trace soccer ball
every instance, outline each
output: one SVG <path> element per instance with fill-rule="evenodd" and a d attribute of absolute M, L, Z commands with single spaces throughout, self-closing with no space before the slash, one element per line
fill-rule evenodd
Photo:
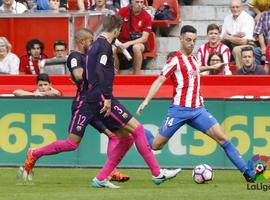
<path fill-rule="evenodd" d="M 195 182 L 199 184 L 207 183 L 208 182 L 212 180 L 213 178 L 213 171 L 212 169 L 209 165 L 205 164 L 201 164 L 199 165 L 198 165 L 193 169 L 192 173 L 192 177 Z"/>

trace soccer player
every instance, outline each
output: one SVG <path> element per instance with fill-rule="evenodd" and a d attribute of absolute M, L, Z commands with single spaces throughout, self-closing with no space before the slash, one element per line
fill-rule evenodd
<path fill-rule="evenodd" d="M 77 149 L 84 134 L 87 124 L 82 125 L 88 116 L 92 120 L 88 120 L 88 124 L 89 123 L 100 132 L 106 134 L 109 138 L 108 150 L 108 154 L 110 154 L 118 142 L 118 138 L 110 131 L 104 126 L 102 122 L 91 116 L 95 115 L 89 110 L 88 104 L 84 103 L 86 99 L 87 89 L 87 83 L 83 77 L 83 73 L 85 65 L 85 55 L 89 47 L 93 40 L 93 34 L 86 29 L 81 29 L 76 32 L 75 38 L 76 46 L 76 50 L 72 52 L 69 56 L 67 60 L 67 65 L 71 73 L 72 79 L 77 86 L 77 92 L 76 96 L 73 101 L 72 108 L 72 119 L 70 123 L 69 132 L 69 136 L 67 140 L 59 140 L 52 143 L 46 146 L 39 148 L 33 149 L 29 149 L 26 160 L 23 167 L 20 167 L 18 174 L 18 178 L 22 178 L 28 180 L 32 180 L 32 171 L 35 164 L 37 160 L 41 157 L 45 155 L 52 155 L 63 152 L 76 150 Z M 123 182 L 128 180 L 130 178 L 128 176 L 121 174 L 118 172 L 115 174 L 110 174 L 114 180 Z"/>
<path fill-rule="evenodd" d="M 203 100 L 200 94 L 200 72 L 207 70 L 216 69 L 225 65 L 227 63 L 220 63 L 210 66 L 199 66 L 199 65 L 196 59 L 192 54 L 197 37 L 197 31 L 193 26 L 187 25 L 182 27 L 180 37 L 181 46 L 179 51 L 169 58 L 157 79 L 153 83 L 147 95 L 144 100 L 137 109 L 137 114 L 140 114 L 162 85 L 169 76 L 174 83 L 174 94 L 172 103 L 169 107 L 167 114 L 159 129 L 159 133 L 154 139 L 152 135 L 148 135 L 148 140 L 153 150 L 160 150 L 168 141 L 179 128 L 185 124 L 192 126 L 192 127 L 205 133 L 217 142 L 224 150 L 228 157 L 237 168 L 241 171 L 248 182 L 253 182 L 255 174 L 247 169 L 246 164 L 233 144 L 226 137 L 217 121 L 203 106 Z"/>
<path fill-rule="evenodd" d="M 112 43 L 118 36 L 120 32 L 122 24 L 122 20 L 121 17 L 114 15 L 104 17 L 103 22 L 103 29 L 100 35 L 90 48 L 87 54 L 87 63 L 85 72 L 88 83 L 87 101 L 91 110 L 95 113 L 101 113 L 101 119 L 105 126 L 120 137 L 119 142 L 113 150 L 112 154 L 108 156 L 108 159 L 100 172 L 92 181 L 92 186 L 97 188 L 101 187 L 116 188 L 120 188 L 107 180 L 107 177 L 118 164 L 132 145 L 134 140 L 137 149 L 148 165 L 153 175 L 153 181 L 155 184 L 159 184 L 176 176 L 182 169 L 170 170 L 161 170 L 148 144 L 143 127 L 129 112 L 124 106 L 119 103 L 117 99 L 113 97 L 112 93 L 114 74 L 114 64 L 112 48 Z"/>

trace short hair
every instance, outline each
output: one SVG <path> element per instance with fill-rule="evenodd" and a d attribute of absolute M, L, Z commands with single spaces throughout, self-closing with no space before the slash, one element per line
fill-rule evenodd
<path fill-rule="evenodd" d="M 207 65 L 210 66 L 210 62 L 211 58 L 215 55 L 219 57 L 221 61 L 222 64 L 224 62 L 222 54 L 217 51 L 215 51 L 211 54 L 210 55 L 207 61 Z"/>
<path fill-rule="evenodd" d="M 65 47 L 65 49 L 67 49 L 67 45 L 65 41 L 61 40 L 56 40 L 54 43 L 54 48 L 55 50 L 56 46 L 60 45 Z"/>
<path fill-rule="evenodd" d="M 115 29 L 121 29 L 123 21 L 121 17 L 122 16 L 116 15 L 107 15 L 109 16 L 105 16 L 103 20 L 103 27 L 102 31 L 109 32 L 113 31 Z"/>
<path fill-rule="evenodd" d="M 182 27 L 180 33 L 182 35 L 188 32 L 190 32 L 196 34 L 197 34 L 197 30 L 192 26 L 190 25 L 186 25 Z"/>
<path fill-rule="evenodd" d="M 88 37 L 90 34 L 93 38 L 93 34 L 89 29 L 85 28 L 82 28 L 78 30 L 75 34 L 75 38 L 76 42 L 79 42 L 79 40 L 84 39 Z"/>
<path fill-rule="evenodd" d="M 38 83 L 40 81 L 44 81 L 50 83 L 51 83 L 50 79 L 48 74 L 44 73 L 39 74 L 36 78 L 36 83 Z"/>
<path fill-rule="evenodd" d="M 220 29 L 218 25 L 213 23 L 214 24 L 209 24 L 207 28 L 207 33 L 212 30 L 218 30 L 220 34 Z"/>
<path fill-rule="evenodd" d="M 173 52 L 169 52 L 166 58 L 168 59 L 173 56 L 174 56 L 177 51 L 171 51 Z"/>
<path fill-rule="evenodd" d="M 7 48 L 7 52 L 10 53 L 12 48 L 12 45 L 11 44 L 6 37 L 0 37 L 0 40 L 2 40 L 6 46 Z"/>
<path fill-rule="evenodd" d="M 254 56 L 254 48 L 250 46 L 246 46 L 246 47 L 241 48 L 241 54 L 242 56 L 243 52 L 248 51 L 252 51 L 252 52 Z"/>
<path fill-rule="evenodd" d="M 29 56 L 30 54 L 30 52 L 32 48 L 33 48 L 35 44 L 38 44 L 39 45 L 41 50 L 41 54 L 43 54 L 44 46 L 44 45 L 40 40 L 36 39 L 31 39 L 33 40 L 28 41 L 26 45 L 26 49 Z"/>

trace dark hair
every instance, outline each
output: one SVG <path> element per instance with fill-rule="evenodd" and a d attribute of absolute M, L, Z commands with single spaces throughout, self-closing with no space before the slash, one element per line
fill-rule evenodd
<path fill-rule="evenodd" d="M 39 74 L 36 78 L 36 83 L 38 83 L 40 81 L 44 81 L 50 83 L 51 83 L 50 79 L 48 74 L 44 73 Z"/>
<path fill-rule="evenodd" d="M 210 62 L 213 56 L 215 55 L 219 57 L 222 63 L 224 62 L 222 54 L 220 54 L 220 53 L 216 51 L 211 54 L 210 55 L 207 61 L 207 65 L 210 66 Z"/>
<path fill-rule="evenodd" d="M 246 51 L 252 51 L 254 56 L 254 48 L 250 46 L 246 46 L 246 47 L 241 48 L 241 56 L 243 52 Z"/>
<path fill-rule="evenodd" d="M 41 50 L 41 54 L 43 54 L 44 46 L 44 45 L 40 40 L 36 39 L 31 39 L 33 40 L 28 41 L 26 47 L 26 49 L 29 56 L 30 54 L 30 52 L 32 48 L 33 48 L 35 44 L 38 44 L 39 45 Z"/>
<path fill-rule="evenodd" d="M 65 41 L 61 40 L 56 40 L 54 43 L 54 50 L 56 46 L 60 45 L 65 47 L 66 50 L 67 48 L 67 43 L 66 45 Z"/>
<path fill-rule="evenodd" d="M 218 25 L 216 24 L 209 24 L 207 28 L 207 33 L 212 30 L 218 30 L 220 34 L 220 29 Z"/>
<path fill-rule="evenodd" d="M 105 16 L 103 20 L 103 31 L 108 32 L 110 32 L 117 28 L 117 29 L 121 29 L 122 24 L 123 22 L 122 18 L 118 15 L 107 15 L 109 16 Z"/>
<path fill-rule="evenodd" d="M 174 54 L 178 51 L 171 51 L 173 52 L 169 52 L 166 58 L 168 59 L 173 56 L 174 56 Z"/>
<path fill-rule="evenodd" d="M 193 26 L 189 25 L 186 25 L 182 27 L 180 33 L 182 35 L 188 32 L 190 32 L 196 34 L 197 32 L 197 31 Z"/>

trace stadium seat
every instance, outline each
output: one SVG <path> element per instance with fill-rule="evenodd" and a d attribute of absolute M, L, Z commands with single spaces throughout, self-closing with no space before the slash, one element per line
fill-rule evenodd
<path fill-rule="evenodd" d="M 159 7 L 164 5 L 164 3 L 167 3 L 174 11 L 174 15 L 175 19 L 173 20 L 154 20 L 152 21 L 152 25 L 153 27 L 164 26 L 177 25 L 179 24 L 181 20 L 180 19 L 180 7 L 178 1 L 179 0 L 154 0 L 152 6 L 157 10 Z"/>
<path fill-rule="evenodd" d="M 157 46 L 156 41 L 156 37 L 154 32 L 150 32 L 148 40 L 148 44 L 147 42 L 149 50 L 149 51 L 144 53 L 144 55 L 143 53 L 144 58 L 148 58 L 146 57 L 152 58 L 156 57 Z"/>

